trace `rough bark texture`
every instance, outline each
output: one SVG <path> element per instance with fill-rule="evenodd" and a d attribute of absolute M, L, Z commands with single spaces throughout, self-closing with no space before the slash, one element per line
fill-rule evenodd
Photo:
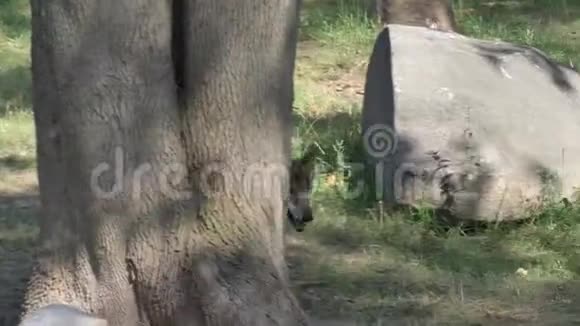
<path fill-rule="evenodd" d="M 376 10 L 378 14 L 380 22 L 384 24 L 397 24 L 427 27 L 444 31 L 458 31 L 451 2 L 450 0 L 375 0 L 377 8 Z"/>
<path fill-rule="evenodd" d="M 25 310 L 29 312 L 52 303 L 66 303 L 108 320 L 109 325 L 306 325 L 304 314 L 290 291 L 283 251 L 284 196 L 287 192 L 287 169 L 290 162 L 291 103 L 299 0 L 222 0 L 160 1 L 154 0 L 54 1 L 32 0 L 32 66 L 39 181 L 43 210 L 40 239 L 42 245 L 26 296 Z M 247 185 L 253 172 L 266 179 L 277 173 L 283 183 L 267 185 L 262 193 Z"/>

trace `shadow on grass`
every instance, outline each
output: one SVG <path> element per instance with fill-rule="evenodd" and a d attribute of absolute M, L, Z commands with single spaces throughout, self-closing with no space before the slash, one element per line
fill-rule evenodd
<path fill-rule="evenodd" d="M 431 319 L 434 314 L 433 306 L 423 305 L 419 302 L 411 300 L 397 302 L 395 298 L 408 298 L 414 294 L 430 293 L 442 295 L 448 290 L 443 286 L 433 283 L 420 282 L 410 273 L 406 273 L 396 267 L 382 266 L 378 268 L 371 266 L 354 270 L 340 268 L 325 258 L 321 258 L 319 253 L 308 252 L 308 248 L 300 247 L 289 247 L 288 261 L 291 265 L 291 278 L 303 308 L 310 314 L 325 318 L 345 318 L 353 319 L 359 322 L 373 322 L 372 318 L 379 316 L 388 316 L 390 321 L 399 320 L 409 316 L 418 319 Z"/>
<path fill-rule="evenodd" d="M 32 264 L 33 250 L 35 246 L 37 230 L 37 217 L 39 213 L 39 205 L 37 196 L 32 191 L 29 193 L 15 195 L 0 193 L 0 325 L 16 325 L 26 286 L 32 271 Z"/>
<path fill-rule="evenodd" d="M 0 170 L 5 169 L 11 171 L 21 171 L 30 169 L 35 167 L 36 161 L 34 157 L 24 157 L 16 155 L 9 155 L 4 157 L 0 157 Z"/>
<path fill-rule="evenodd" d="M 467 273 L 473 276 L 481 276 L 489 270 L 502 274 L 509 274 L 514 272 L 518 267 L 527 266 L 533 263 L 532 259 L 514 256 L 503 244 L 501 237 L 456 237 L 438 236 L 428 225 L 411 221 L 411 216 L 402 216 L 398 217 L 386 217 L 386 219 L 409 219 L 406 221 L 388 222 L 383 227 L 377 221 L 370 218 L 347 218 L 346 224 L 340 225 L 328 223 L 316 228 L 310 233 L 316 241 L 323 245 L 330 247 L 335 251 L 343 253 L 350 253 L 362 250 L 370 244 L 395 249 L 404 254 L 405 258 L 420 257 L 424 265 L 454 273 Z M 359 216 L 366 213 L 359 212 Z"/>
<path fill-rule="evenodd" d="M 413 319 L 422 321 L 447 320 L 451 314 L 454 321 L 481 322 L 494 315 L 493 308 L 503 311 L 501 317 L 495 321 L 502 325 L 510 320 L 510 307 L 516 315 L 518 309 L 526 306 L 534 309 L 538 301 L 548 297 L 559 298 L 546 303 L 539 319 L 548 321 L 551 317 L 560 319 L 545 324 L 560 324 L 564 320 L 577 320 L 580 284 L 576 281 L 519 279 L 514 277 L 514 273 L 519 267 L 533 265 L 533 259 L 515 254 L 499 236 L 485 239 L 466 238 L 438 239 L 418 230 L 420 226 L 410 225 L 398 226 L 391 224 L 388 229 L 377 231 L 378 225 L 363 225 L 355 223 L 345 228 L 324 226 L 307 232 L 305 243 L 289 245 L 288 260 L 292 267 L 292 281 L 298 288 L 299 296 L 306 308 L 318 314 L 332 316 L 339 312 L 348 316 L 359 315 L 367 322 L 376 322 L 377 318 L 388 316 L 387 321 Z M 486 309 L 472 310 L 485 302 Z M 463 291 L 466 297 L 465 304 L 456 300 L 463 300 Z M 512 295 L 507 288 L 518 292 Z"/>
<path fill-rule="evenodd" d="M 17 111 L 30 110 L 31 106 L 31 75 L 29 67 L 23 66 L 19 66 L 5 71 L 0 71 L 0 117 L 8 113 L 8 112 Z"/>
<path fill-rule="evenodd" d="M 40 201 L 37 189 L 33 188 L 29 188 L 17 193 L 12 193 L 0 192 L 0 244 L 9 239 L 14 239 L 27 238 L 37 227 L 37 217 L 40 207 Z"/>

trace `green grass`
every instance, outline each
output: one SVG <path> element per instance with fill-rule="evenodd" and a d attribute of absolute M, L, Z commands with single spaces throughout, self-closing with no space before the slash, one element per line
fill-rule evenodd
<path fill-rule="evenodd" d="M 34 126 L 32 114 L 29 110 L 24 112 L 8 112 L 0 121 L 0 155 L 19 154 L 32 155 L 35 148 L 34 130 Z"/>
<path fill-rule="evenodd" d="M 29 52 L 30 44 L 30 27 L 28 2 L 20 0 L 0 0 L 0 118 L 9 112 L 22 111 L 30 111 L 30 99 L 31 93 L 29 64 L 30 66 Z"/>
<path fill-rule="evenodd" d="M 457 15 L 458 20 L 467 35 L 484 39 L 497 39 L 538 48 L 560 63 L 567 65 L 571 62 L 576 67 L 580 67 L 580 2 L 576 1 L 556 0 L 501 1 L 494 2 L 480 1 L 454 0 L 455 8 L 463 8 Z M 496 5 L 488 5 L 492 3 Z"/>
<path fill-rule="evenodd" d="M 571 255 L 571 248 L 563 247 L 578 241 L 578 229 L 550 233 L 540 226 L 530 225 L 511 231 L 491 231 L 476 237 L 464 237 L 454 230 L 444 237 L 435 235 L 424 225 L 412 223 L 403 217 L 389 218 L 381 225 L 371 219 L 364 219 L 364 214 L 354 215 L 331 209 L 333 202 L 321 202 L 327 214 L 319 215 L 317 222 L 308 232 L 306 244 L 302 244 L 299 250 L 308 254 L 297 259 L 300 269 L 295 277 L 313 285 L 318 294 L 315 311 L 327 317 L 336 316 L 337 312 L 346 317 L 356 316 L 367 321 L 375 321 L 383 317 L 423 320 L 422 325 L 437 319 L 444 324 L 466 325 L 484 321 L 489 313 L 502 320 L 526 310 L 530 315 L 539 308 L 539 302 L 545 296 L 559 298 L 555 301 L 543 302 L 542 309 L 565 312 L 555 324 L 566 325 L 571 315 L 577 317 L 578 309 L 567 302 L 577 302 L 577 254 Z M 556 248 L 553 244 L 565 239 L 562 248 Z M 518 273 L 520 269 L 528 274 Z"/>
<path fill-rule="evenodd" d="M 349 163 L 361 161 L 362 150 L 360 142 L 360 110 L 366 62 L 378 30 L 359 1 L 305 0 L 296 70 L 295 135 L 293 141 L 296 153 L 307 143 L 315 143 L 321 152 L 314 199 L 316 219 L 303 234 L 292 239 L 288 255 L 297 292 L 308 313 L 322 317 L 364 320 L 371 323 L 422 325 L 575 325 L 580 319 L 580 208 L 554 203 L 542 212 L 534 212 L 532 221 L 516 226 L 502 225 L 481 230 L 470 236 L 465 236 L 464 229 L 442 225 L 427 211 L 388 216 L 379 210 L 371 188 L 365 186 L 363 196 L 345 199 L 345 194 L 361 174 L 351 170 Z M 35 158 L 34 126 L 30 109 L 29 36 L 27 2 L 23 0 L 0 0 L 0 231 L 0 243 L 14 252 L 20 248 L 26 258 L 30 238 L 35 234 L 33 212 L 10 202 L 2 203 L 3 194 L 30 192 Z M 460 25 L 465 34 L 483 39 L 499 39 L 537 47 L 561 63 L 580 65 L 580 11 L 580 2 L 560 0 L 495 1 L 492 7 L 488 1 L 455 0 L 454 4 Z M 0 290 L 7 284 L 15 270 L 0 262 Z M 0 291 L 0 312 L 4 305 Z M 27 264 L 11 256 L 11 261 Z"/>

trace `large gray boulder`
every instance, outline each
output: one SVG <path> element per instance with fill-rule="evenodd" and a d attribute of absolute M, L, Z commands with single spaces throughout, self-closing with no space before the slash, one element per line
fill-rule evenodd
<path fill-rule="evenodd" d="M 580 181 L 580 75 L 572 69 L 552 63 L 540 50 L 507 43 L 478 40 L 456 34 L 410 26 L 390 25 L 378 35 L 368 67 L 363 108 L 363 140 L 378 181 L 382 181 L 385 203 L 418 205 L 422 203 L 461 218 L 485 220 L 524 218 L 530 209 L 539 209 L 546 199 L 573 198 Z"/>

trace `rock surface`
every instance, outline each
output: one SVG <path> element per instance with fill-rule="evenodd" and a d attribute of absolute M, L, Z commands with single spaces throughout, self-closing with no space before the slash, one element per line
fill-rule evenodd
<path fill-rule="evenodd" d="M 554 63 L 539 50 L 507 43 L 478 40 L 451 33 L 404 25 L 390 25 L 378 35 L 367 70 L 362 124 L 365 148 L 375 167 L 379 161 L 384 175 L 376 174 L 377 180 L 383 180 L 385 204 L 401 203 L 415 205 L 422 202 L 444 210 L 459 218 L 492 220 L 522 218 L 528 209 L 538 208 L 546 198 L 574 197 L 580 182 L 580 77 L 576 71 Z"/>

